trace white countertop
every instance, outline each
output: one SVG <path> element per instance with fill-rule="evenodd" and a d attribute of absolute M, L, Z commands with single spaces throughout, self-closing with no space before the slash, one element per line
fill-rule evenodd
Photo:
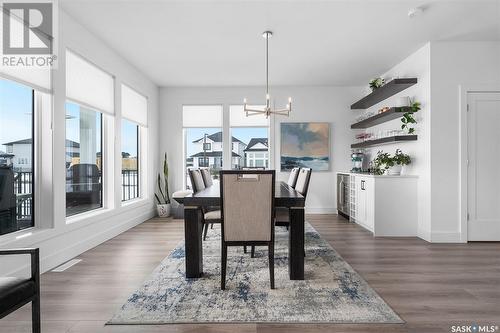
<path fill-rule="evenodd" d="M 407 174 L 399 175 L 377 175 L 365 173 L 344 172 L 337 172 L 337 174 L 351 175 L 355 175 L 367 177 L 378 178 L 418 178 L 418 175 L 405 175 Z"/>

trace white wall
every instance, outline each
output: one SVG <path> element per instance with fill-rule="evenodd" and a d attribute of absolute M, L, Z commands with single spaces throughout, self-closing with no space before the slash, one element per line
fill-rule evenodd
<path fill-rule="evenodd" d="M 432 241 L 441 242 L 450 242 L 467 241 L 461 238 L 462 232 L 460 221 L 460 185 L 459 162 L 460 142 L 459 138 L 460 130 L 460 109 L 459 105 L 460 93 L 460 86 L 500 85 L 500 42 L 432 42 L 431 47 L 431 102 L 432 106 L 431 121 L 431 146 L 432 218 Z M 493 137 L 498 133 L 487 133 Z"/>
<path fill-rule="evenodd" d="M 431 199 L 430 194 L 431 190 L 430 175 L 430 135 L 431 89 L 430 43 L 427 44 L 415 52 L 385 73 L 380 76 L 388 79 L 396 77 L 415 77 L 419 80 L 417 84 L 369 108 L 366 112 L 375 112 L 386 106 L 395 106 L 399 97 L 408 96 L 422 104 L 421 109 L 415 116 L 417 123 L 415 127 L 418 141 L 402 142 L 374 147 L 368 150 L 372 159 L 376 157 L 377 151 L 381 150 L 394 154 L 396 149 L 400 149 L 411 156 L 412 162 L 409 166 L 405 167 L 405 173 L 419 176 L 418 183 L 418 202 L 414 202 L 418 207 L 418 224 L 417 233 L 422 239 L 430 240 L 431 222 Z M 400 118 L 363 130 L 357 130 L 372 133 L 387 130 L 401 129 L 401 122 Z M 356 111 L 357 115 L 366 111 Z"/>
<path fill-rule="evenodd" d="M 5 248 L 30 247 L 39 247 L 41 252 L 41 268 L 43 272 L 56 266 L 140 223 L 153 216 L 154 212 L 153 196 L 155 176 L 159 162 L 158 155 L 158 88 L 148 79 L 95 36 L 90 33 L 61 10 L 59 18 L 59 68 L 53 72 L 53 112 L 44 113 L 44 119 L 40 120 L 42 136 L 37 145 L 40 155 L 38 189 L 36 198 L 36 228 L 7 235 L 0 236 L 0 247 Z M 104 148 L 109 151 L 108 162 L 114 162 L 109 168 L 114 169 L 115 177 L 109 178 L 105 185 L 108 194 L 105 208 L 73 219 L 71 223 L 66 223 L 65 212 L 65 71 L 64 56 L 66 47 L 73 50 L 109 73 L 115 76 L 115 101 L 116 117 L 106 120 L 104 126 L 110 130 L 116 129 Z M 145 198 L 123 206 L 121 204 L 120 175 L 121 150 L 120 139 L 120 86 L 122 82 L 148 97 L 149 128 L 141 138 L 143 143 L 147 141 L 149 147 L 144 151 L 148 178 L 142 178 L 145 190 Z M 8 258 L 2 257 L 0 263 L 0 275 L 13 274 L 26 274 L 27 258 L 15 257 Z M 51 131 L 51 113 L 53 126 Z"/>
<path fill-rule="evenodd" d="M 331 167 L 329 172 L 313 172 L 306 205 L 308 213 L 329 213 L 336 212 L 336 172 L 350 170 L 350 146 L 353 137 L 350 126 L 354 116 L 349 107 L 362 87 L 272 87 L 271 94 L 278 108 L 285 105 L 289 96 L 293 97 L 293 110 L 290 117 L 272 117 L 270 138 L 271 152 L 271 167 L 279 169 L 279 158 L 280 144 L 279 140 L 280 122 L 329 122 L 331 126 Z M 171 185 L 173 190 L 180 190 L 183 185 L 183 168 L 184 158 L 182 152 L 182 104 L 208 105 L 213 104 L 223 105 L 225 118 L 224 122 L 228 121 L 229 104 L 241 104 L 244 97 L 248 98 L 249 102 L 258 104 L 264 100 L 264 88 L 258 87 L 236 87 L 206 88 L 161 88 L 160 93 L 160 126 L 163 130 L 160 134 L 160 149 L 168 152 L 171 171 Z M 287 180 L 288 173 L 277 172 L 277 178 Z M 225 133 L 228 143 L 229 134 Z"/>

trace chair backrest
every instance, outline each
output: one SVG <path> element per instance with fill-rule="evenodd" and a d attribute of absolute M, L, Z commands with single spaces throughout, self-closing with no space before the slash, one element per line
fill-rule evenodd
<path fill-rule="evenodd" d="M 263 171 L 245 171 L 230 170 L 221 172 L 220 190 L 222 207 L 221 208 L 222 236 L 224 241 L 270 241 L 274 239 L 274 200 L 275 170 Z"/>
<path fill-rule="evenodd" d="M 305 198 L 307 195 L 308 190 L 311 174 L 311 169 L 309 168 L 301 168 L 298 175 L 295 187 L 295 190 L 302 194 Z"/>
<path fill-rule="evenodd" d="M 190 169 L 188 170 L 192 186 L 192 189 L 194 193 L 198 192 L 204 189 L 205 189 L 205 185 L 202 174 L 200 170 L 201 169 Z"/>
<path fill-rule="evenodd" d="M 299 167 L 296 167 L 292 169 L 290 174 L 289 177 L 287 184 L 292 187 L 295 188 L 297 181 L 298 176 L 300 169 Z"/>
<path fill-rule="evenodd" d="M 212 176 L 211 178 L 210 168 L 200 168 L 200 169 L 204 183 L 205 187 L 208 187 L 213 185 Z"/>

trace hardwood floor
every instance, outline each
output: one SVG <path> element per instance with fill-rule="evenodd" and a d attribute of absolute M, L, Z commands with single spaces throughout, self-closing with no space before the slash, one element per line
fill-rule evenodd
<path fill-rule="evenodd" d="M 465 324 L 500 325 L 500 243 L 442 244 L 430 244 L 415 238 L 374 238 L 367 231 L 334 215 L 310 215 L 306 218 L 320 233 L 366 280 L 406 322 L 405 324 L 343 324 L 329 325 L 231 324 L 208 325 L 202 324 L 161 325 L 103 326 L 113 313 L 177 244 L 183 237 L 183 222 L 179 220 L 152 219 L 80 255 L 81 262 L 62 273 L 48 272 L 41 276 L 42 332 L 70 332 L 87 333 L 110 332 L 260 332 L 388 332 L 451 332 L 451 325 Z M 30 304 L 0 320 L 0 333 L 31 332 Z"/>

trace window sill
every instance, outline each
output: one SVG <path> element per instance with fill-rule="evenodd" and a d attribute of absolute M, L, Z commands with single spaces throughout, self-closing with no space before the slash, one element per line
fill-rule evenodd
<path fill-rule="evenodd" d="M 74 215 L 67 217 L 66 218 L 66 224 L 68 225 L 80 222 L 86 220 L 90 218 L 99 216 L 108 212 L 112 211 L 114 209 L 108 208 L 102 208 L 104 207 L 96 209 L 90 211 L 84 212 Z"/>
<path fill-rule="evenodd" d="M 32 239 L 37 239 L 49 233 L 49 232 L 54 229 L 50 228 L 44 229 L 40 229 L 33 227 L 2 235 L 0 237 L 0 247 L 4 247 L 12 243 L 24 241 L 28 243 L 32 243 Z M 23 246 L 16 244 L 16 248 L 17 247 Z"/>

